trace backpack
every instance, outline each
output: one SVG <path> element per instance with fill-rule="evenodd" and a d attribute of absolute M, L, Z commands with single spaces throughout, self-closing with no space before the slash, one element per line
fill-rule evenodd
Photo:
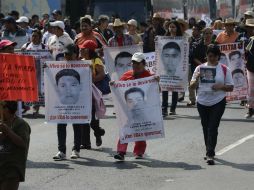
<path fill-rule="evenodd" d="M 92 97 L 95 107 L 95 114 L 98 119 L 102 119 L 105 118 L 106 108 L 105 104 L 104 103 L 101 91 L 93 84 L 92 85 Z"/>

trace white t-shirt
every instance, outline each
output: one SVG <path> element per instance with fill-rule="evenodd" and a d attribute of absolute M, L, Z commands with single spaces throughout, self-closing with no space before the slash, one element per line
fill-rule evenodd
<path fill-rule="evenodd" d="M 31 44 L 30 42 L 28 46 L 27 43 L 22 46 L 22 49 L 31 50 L 43 50 L 43 49 L 47 50 L 48 49 L 45 44 L 45 47 L 43 48 L 41 43 L 38 45 L 36 45 L 31 42 Z"/>
<path fill-rule="evenodd" d="M 59 60 L 63 59 L 63 54 L 66 49 L 66 48 L 69 44 L 73 44 L 74 43 L 72 39 L 71 39 L 67 33 L 64 33 L 62 36 L 58 37 L 55 35 L 51 36 L 48 41 L 47 45 L 49 50 L 53 51 L 52 52 L 52 55 L 54 60 Z M 58 57 L 60 56 L 58 55 L 62 55 L 62 56 Z M 59 59 L 57 58 L 61 58 L 60 59 Z"/>
<path fill-rule="evenodd" d="M 216 91 L 212 90 L 209 92 L 202 91 L 202 89 L 198 88 L 197 93 L 197 102 L 202 105 L 207 106 L 212 106 L 218 103 L 223 100 L 226 96 L 226 92 L 224 91 Z M 225 77 L 225 75 L 221 64 L 220 63 L 216 66 L 213 67 L 216 68 L 216 76 L 215 78 L 216 84 L 232 85 L 233 87 L 234 83 L 232 77 L 232 75 L 230 70 L 227 66 L 226 75 Z M 200 67 L 204 67 L 209 65 L 206 63 L 203 64 L 198 66 L 195 70 L 193 74 L 192 81 L 196 81 L 196 77 L 197 73 L 200 73 Z M 211 68 L 211 66 L 208 67 Z"/>

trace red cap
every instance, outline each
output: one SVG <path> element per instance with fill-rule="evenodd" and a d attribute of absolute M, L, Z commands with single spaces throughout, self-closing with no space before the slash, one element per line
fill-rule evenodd
<path fill-rule="evenodd" d="M 92 40 L 86 40 L 83 44 L 79 45 L 79 48 L 82 49 L 89 49 L 94 51 L 97 47 L 97 44 Z"/>
<path fill-rule="evenodd" d="M 0 43 L 0 49 L 2 49 L 8 46 L 16 46 L 17 44 L 18 43 L 14 42 L 7 40 L 1 40 Z"/>

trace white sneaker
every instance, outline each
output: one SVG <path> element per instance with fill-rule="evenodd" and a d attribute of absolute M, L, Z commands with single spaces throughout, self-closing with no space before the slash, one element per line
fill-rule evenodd
<path fill-rule="evenodd" d="M 64 152 L 59 151 L 56 155 L 56 156 L 53 157 L 53 159 L 58 161 L 65 160 L 66 160 L 66 154 L 62 153 Z"/>
<path fill-rule="evenodd" d="M 70 157 L 71 159 L 75 159 L 80 158 L 79 152 L 75 150 L 73 150 L 71 156 Z"/>

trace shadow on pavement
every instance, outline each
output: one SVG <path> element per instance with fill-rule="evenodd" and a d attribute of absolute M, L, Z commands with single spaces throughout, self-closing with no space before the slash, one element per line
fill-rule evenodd
<path fill-rule="evenodd" d="M 23 118 L 30 119 L 44 119 L 45 117 L 45 115 L 41 114 L 33 115 L 35 114 L 26 114 L 22 116 Z"/>
<path fill-rule="evenodd" d="M 199 170 L 204 169 L 199 165 L 192 165 L 182 162 L 168 162 L 152 159 L 146 158 L 142 160 L 126 161 L 116 161 L 114 162 L 113 160 L 109 162 L 110 161 L 101 161 L 89 158 L 85 158 L 84 157 L 80 158 L 86 160 L 87 161 L 71 160 L 72 163 L 86 166 L 101 167 L 114 167 L 121 170 L 128 169 L 136 169 L 143 168 L 140 166 L 144 166 L 150 168 L 177 168 L 185 170 Z"/>
<path fill-rule="evenodd" d="M 247 171 L 254 171 L 254 164 L 240 164 L 227 161 L 224 161 L 226 160 L 216 158 L 215 160 L 219 163 L 223 165 L 232 167 L 233 168 L 242 170 Z"/>
<path fill-rule="evenodd" d="M 69 164 L 62 163 L 60 164 L 59 162 L 59 164 L 55 162 L 34 162 L 30 160 L 28 160 L 27 163 L 27 168 L 30 168 L 43 169 L 41 168 L 46 169 L 50 168 L 61 169 L 72 169 L 74 168 L 70 168 L 69 165 Z"/>

